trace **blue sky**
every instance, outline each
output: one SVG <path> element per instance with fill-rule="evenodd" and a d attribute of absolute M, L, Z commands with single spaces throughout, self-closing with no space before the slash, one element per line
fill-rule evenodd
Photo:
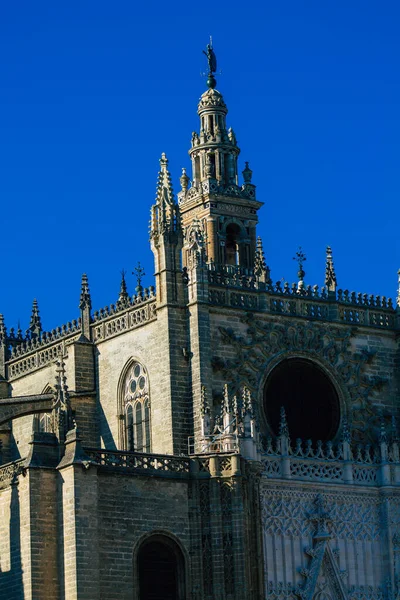
<path fill-rule="evenodd" d="M 400 8 L 397 2 L 346 1 L 193 3 L 183 2 L 43 2 L 3 3 L 0 9 L 0 183 L 2 263 L 0 285 L 0 309 L 9 328 L 20 322 L 24 330 L 28 325 L 33 297 L 37 298 L 46 330 L 77 317 L 81 274 L 88 273 L 94 310 L 117 300 L 121 269 L 126 268 L 129 291 L 134 292 L 133 268 L 140 260 L 146 269 L 145 285 L 153 284 L 153 263 L 148 241 L 149 209 L 154 199 L 159 156 L 166 151 L 176 190 L 182 166 L 189 168 L 188 152 L 192 130 L 198 130 L 197 102 L 206 85 L 200 73 L 207 68 L 202 51 L 212 33 L 219 65 L 218 86 L 229 108 L 228 123 L 235 129 L 241 151 L 240 165 L 249 160 L 259 199 L 263 201 L 259 229 L 274 280 L 295 281 L 297 268 L 292 258 L 300 245 L 306 253 L 306 283 L 323 285 L 325 246 L 331 244 L 340 288 L 395 297 L 400 260 L 399 217 L 400 100 L 399 35 Z"/>

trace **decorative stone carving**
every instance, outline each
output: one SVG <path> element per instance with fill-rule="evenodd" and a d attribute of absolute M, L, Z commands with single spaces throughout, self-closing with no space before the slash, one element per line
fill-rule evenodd
<path fill-rule="evenodd" d="M 247 337 L 236 335 L 232 329 L 219 327 L 219 333 L 223 344 L 233 347 L 235 351 L 235 359 L 224 359 L 214 356 L 213 363 L 214 370 L 222 371 L 223 378 L 230 383 L 233 391 L 245 383 L 256 393 L 259 391 L 268 366 L 272 360 L 292 354 L 300 353 L 327 366 L 335 375 L 337 380 L 346 394 L 349 401 L 347 408 L 349 422 L 352 428 L 355 441 L 374 441 L 375 429 L 379 429 L 380 425 L 379 417 L 373 409 L 371 398 L 372 391 L 382 387 L 384 380 L 380 377 L 368 377 L 365 373 L 365 366 L 373 360 L 373 354 L 365 349 L 353 354 L 350 348 L 350 339 L 354 332 L 353 328 L 347 328 L 330 325 L 321 326 L 316 323 L 302 323 L 294 321 L 286 325 L 272 321 L 257 320 L 252 313 L 247 313 L 241 320 L 248 325 Z"/>

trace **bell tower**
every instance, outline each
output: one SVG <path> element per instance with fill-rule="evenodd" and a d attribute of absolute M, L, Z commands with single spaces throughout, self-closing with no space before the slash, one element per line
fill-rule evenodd
<path fill-rule="evenodd" d="M 181 189 L 178 198 L 184 233 L 183 266 L 189 267 L 192 246 L 197 245 L 199 238 L 203 239 L 206 261 L 218 265 L 230 265 L 253 270 L 256 250 L 256 227 L 258 220 L 257 211 L 264 204 L 256 200 L 256 189 L 252 182 L 252 172 L 246 161 L 242 174 L 243 180 L 239 182 L 238 167 L 238 157 L 240 153 L 235 134 L 231 127 L 227 128 L 226 119 L 228 110 L 222 95 L 216 88 L 216 80 L 214 74 L 216 70 L 216 57 L 210 41 L 205 52 L 208 62 L 207 90 L 201 96 L 198 107 L 200 122 L 199 133 L 193 132 L 189 153 L 192 165 L 192 175 L 191 182 L 184 169 L 180 179 Z"/>

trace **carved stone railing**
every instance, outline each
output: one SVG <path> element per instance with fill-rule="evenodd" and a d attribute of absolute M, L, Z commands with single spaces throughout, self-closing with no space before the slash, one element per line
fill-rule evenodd
<path fill-rule="evenodd" d="M 210 304 L 223 306 L 227 306 L 235 308 L 243 308 L 247 310 L 259 310 L 259 296 L 255 293 L 250 293 L 246 290 L 239 290 L 226 288 L 226 289 L 215 288 L 209 287 L 209 300 Z"/>
<path fill-rule="evenodd" d="M 16 461 L 5 464 L 0 467 L 0 489 L 7 487 L 21 474 L 25 474 L 26 470 L 24 464 L 26 459 L 21 459 Z"/>
<path fill-rule="evenodd" d="M 129 307 L 122 311 L 116 313 L 108 314 L 99 318 L 91 325 L 93 340 L 96 343 L 100 343 L 105 340 L 118 335 L 122 333 L 136 328 L 150 321 L 156 320 L 157 316 L 156 309 L 156 302 L 153 296 L 152 298 Z"/>
<path fill-rule="evenodd" d="M 89 448 L 85 448 L 85 452 L 91 461 L 100 467 L 110 470 L 167 477 L 189 478 L 228 477 L 238 473 L 240 469 L 240 457 L 237 453 L 225 452 L 218 454 L 206 454 L 187 456 L 179 456 L 118 451 L 114 451 Z"/>
<path fill-rule="evenodd" d="M 252 310 L 259 310 L 267 313 L 301 317 L 316 320 L 347 323 L 383 329 L 394 329 L 396 325 L 396 312 L 391 299 L 384 296 L 376 296 L 340 290 L 336 293 L 330 292 L 324 287 L 305 285 L 301 282 L 292 284 L 279 282 L 275 283 L 265 283 L 250 270 L 235 266 L 228 265 L 218 266 L 213 263 L 208 265 L 209 299 L 209 304 Z"/>
<path fill-rule="evenodd" d="M 53 342 L 41 349 L 31 350 L 20 358 L 12 358 L 6 363 L 8 380 L 11 381 L 19 377 L 43 367 L 52 363 L 59 357 L 66 357 L 67 353 L 67 346 L 80 336 L 75 334 L 65 338 L 58 342 Z"/>
<path fill-rule="evenodd" d="M 150 454 L 131 452 L 103 450 L 90 448 L 86 448 L 85 452 L 94 463 L 101 467 L 124 470 L 141 473 L 151 474 L 162 476 L 185 476 L 189 474 L 190 468 L 190 462 L 189 458 L 169 455 Z"/>
<path fill-rule="evenodd" d="M 11 345 L 10 356 L 6 363 L 7 376 L 10 381 L 29 373 L 33 372 L 52 363 L 58 358 L 67 356 L 67 347 L 79 338 L 81 331 L 81 318 L 70 322 L 49 332 L 44 332 L 39 336 L 31 338 L 21 339 L 12 336 L 7 338 L 7 343 Z M 156 319 L 156 305 L 154 288 L 151 287 L 129 299 L 124 304 L 118 303 L 94 312 L 93 321 L 91 325 L 94 342 L 99 342 L 123 332 L 137 327 L 144 323 Z"/>
<path fill-rule="evenodd" d="M 11 345 L 10 356 L 10 360 L 28 354 L 41 348 L 50 346 L 52 344 L 57 343 L 62 339 L 68 338 L 80 332 L 81 326 L 81 318 L 69 322 L 48 332 L 44 331 L 38 336 L 22 338 L 13 334 L 13 329 L 7 339 L 8 345 Z"/>
<path fill-rule="evenodd" d="M 155 289 L 152 285 L 148 288 L 144 288 L 140 293 L 128 298 L 123 302 L 119 301 L 115 304 L 112 304 L 93 312 L 93 322 L 95 323 L 126 311 L 128 309 L 135 307 L 155 298 Z"/>
<path fill-rule="evenodd" d="M 346 442 L 335 445 L 331 442 L 324 444 L 320 441 L 314 445 L 311 440 L 304 442 L 298 439 L 292 448 L 287 439 L 281 437 L 274 440 L 268 438 L 262 458 L 264 469 L 264 475 L 269 478 L 278 478 L 329 483 L 339 483 L 368 486 L 391 485 L 400 485 L 400 469 L 399 446 L 396 441 L 390 444 L 383 442 L 375 447 L 358 445 L 353 447 Z"/>

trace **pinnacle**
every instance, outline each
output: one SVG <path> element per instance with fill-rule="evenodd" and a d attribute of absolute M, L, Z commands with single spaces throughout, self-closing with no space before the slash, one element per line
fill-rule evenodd
<path fill-rule="evenodd" d="M 174 198 L 172 182 L 170 173 L 168 169 L 168 160 L 165 153 L 162 153 L 160 160 L 160 170 L 158 175 L 156 195 L 156 204 L 165 204 L 174 205 Z"/>
<path fill-rule="evenodd" d="M 328 290 L 328 291 L 335 292 L 336 290 L 337 281 L 335 271 L 332 254 L 332 250 L 330 246 L 327 246 L 326 251 L 326 259 L 325 280 L 325 284 Z"/>
<path fill-rule="evenodd" d="M 88 278 L 86 274 L 82 274 L 81 287 L 80 302 L 79 307 L 82 311 L 86 308 L 92 309 L 91 308 L 91 298 L 89 289 Z"/>
<path fill-rule="evenodd" d="M 41 319 L 39 313 L 39 309 L 37 299 L 34 299 L 33 301 L 30 321 L 29 328 L 31 335 L 36 336 L 40 336 L 40 334 L 42 330 Z"/>

